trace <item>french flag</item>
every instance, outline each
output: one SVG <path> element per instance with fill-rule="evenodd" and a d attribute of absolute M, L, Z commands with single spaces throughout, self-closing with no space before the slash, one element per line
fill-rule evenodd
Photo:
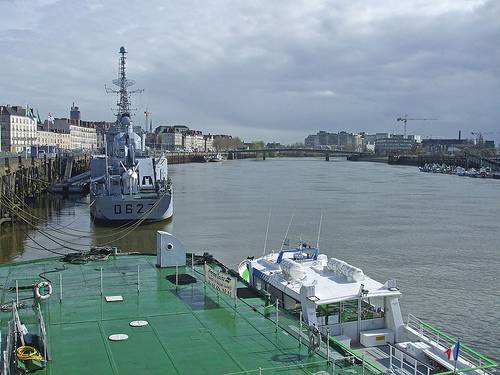
<path fill-rule="evenodd" d="M 454 345 L 447 349 L 444 353 L 447 354 L 448 358 L 448 360 L 452 360 L 456 361 L 458 360 L 460 345 L 460 341 L 457 341 Z"/>

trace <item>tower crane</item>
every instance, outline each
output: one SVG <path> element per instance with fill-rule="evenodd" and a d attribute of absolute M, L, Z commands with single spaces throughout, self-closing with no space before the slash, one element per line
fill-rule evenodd
<path fill-rule="evenodd" d="M 397 121 L 399 121 L 403 122 L 404 128 L 404 137 L 406 140 L 407 134 L 407 121 L 431 121 L 438 120 L 435 118 L 408 118 L 408 116 L 406 113 L 404 116 L 397 118 Z"/>

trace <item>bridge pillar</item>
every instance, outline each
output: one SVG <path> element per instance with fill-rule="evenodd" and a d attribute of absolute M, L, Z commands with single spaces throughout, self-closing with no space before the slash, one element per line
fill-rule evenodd
<path fill-rule="evenodd" d="M 330 159 L 330 154 L 329 153 L 325 153 L 325 161 L 329 161 Z"/>
<path fill-rule="evenodd" d="M 266 160 L 266 154 L 264 153 L 262 154 L 263 160 Z"/>

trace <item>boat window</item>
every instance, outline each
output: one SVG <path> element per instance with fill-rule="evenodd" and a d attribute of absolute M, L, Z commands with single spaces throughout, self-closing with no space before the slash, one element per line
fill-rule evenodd
<path fill-rule="evenodd" d="M 341 303 L 341 322 L 348 322 L 357 321 L 358 319 L 358 300 L 354 300 L 350 301 L 345 301 Z"/>
<path fill-rule="evenodd" d="M 298 301 L 291 297 L 285 294 L 284 297 L 283 305 L 286 310 L 297 310 L 300 308 L 300 304 Z"/>
<path fill-rule="evenodd" d="M 273 303 L 278 299 L 280 300 L 280 304 L 282 307 L 283 303 L 282 298 L 283 295 L 281 291 L 270 284 L 267 284 L 267 291 L 270 293 L 271 297 L 271 303 Z"/>
<path fill-rule="evenodd" d="M 327 304 L 318 306 L 317 311 L 317 316 L 320 317 L 324 317 L 325 319 L 325 323 L 323 324 L 338 324 L 339 322 L 340 310 L 340 304 L 339 302 L 337 303 Z"/>
<path fill-rule="evenodd" d="M 373 298 L 363 299 L 361 307 L 361 319 L 366 320 L 384 317 L 384 311 L 383 309 L 384 305 L 384 300 L 382 296 L 377 298 Z"/>
<path fill-rule="evenodd" d="M 263 282 L 258 276 L 257 278 L 254 274 L 254 285 L 256 289 L 260 291 L 264 289 L 263 286 Z"/>

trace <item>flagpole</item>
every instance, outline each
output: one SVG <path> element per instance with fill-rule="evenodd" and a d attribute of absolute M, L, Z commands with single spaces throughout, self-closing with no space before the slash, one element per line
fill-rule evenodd
<path fill-rule="evenodd" d="M 454 357 L 454 365 L 453 374 L 455 374 L 457 373 L 456 368 L 457 370 L 457 364 L 459 355 L 460 345 L 460 339 L 458 339 L 455 345 L 454 351 L 456 351 L 456 356 L 455 353 L 452 353 Z"/>

